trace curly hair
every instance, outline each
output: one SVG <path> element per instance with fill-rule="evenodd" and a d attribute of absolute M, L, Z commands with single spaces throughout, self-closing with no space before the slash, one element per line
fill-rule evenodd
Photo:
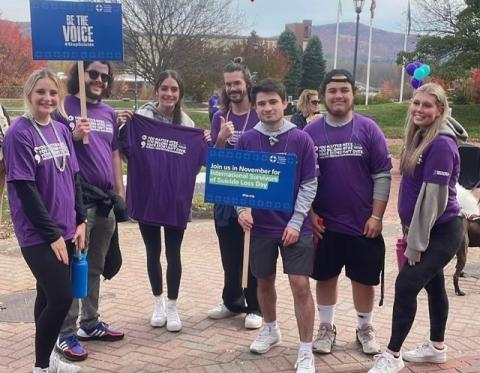
<path fill-rule="evenodd" d="M 301 113 L 304 117 L 308 117 L 309 115 L 307 106 L 312 96 L 317 96 L 318 98 L 318 91 L 309 89 L 304 89 L 306 90 L 303 90 L 298 100 L 296 107 L 297 107 L 297 111 Z"/>
<path fill-rule="evenodd" d="M 71 65 L 68 76 L 67 85 L 67 92 L 71 95 L 76 95 L 79 91 L 79 79 L 78 66 L 77 61 Z M 112 91 L 114 79 L 112 69 L 110 62 L 106 61 L 84 61 L 84 71 L 87 71 L 89 65 L 90 65 L 94 62 L 100 62 L 100 63 L 108 66 L 108 74 L 111 79 L 109 83 L 106 88 L 102 92 L 102 98 L 109 98 Z"/>

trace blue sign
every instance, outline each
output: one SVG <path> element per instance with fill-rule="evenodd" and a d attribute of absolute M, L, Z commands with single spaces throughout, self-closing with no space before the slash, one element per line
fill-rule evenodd
<path fill-rule="evenodd" d="M 123 60 L 122 10 L 121 12 L 121 4 L 86 2 L 30 0 L 31 25 L 33 56 L 33 60 Z"/>
<path fill-rule="evenodd" d="M 293 198 L 297 156 L 293 154 L 284 154 L 213 148 L 209 148 L 207 160 L 207 166 L 205 192 L 205 202 L 272 210 L 293 211 Z"/>

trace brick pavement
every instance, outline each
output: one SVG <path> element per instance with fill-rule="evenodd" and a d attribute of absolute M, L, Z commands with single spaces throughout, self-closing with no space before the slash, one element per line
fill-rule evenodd
<path fill-rule="evenodd" d="M 189 225 L 182 250 L 183 262 L 183 276 L 178 305 L 184 328 L 180 333 L 169 333 L 163 328 L 152 328 L 149 324 L 152 302 L 146 271 L 144 248 L 136 223 L 122 223 L 120 231 L 124 260 L 123 268 L 117 277 L 102 284 L 101 312 L 103 319 L 126 331 L 126 339 L 116 343 L 92 342 L 85 344 L 91 356 L 81 366 L 98 373 L 117 372 L 121 373 L 148 372 L 210 373 L 219 372 L 292 372 L 297 352 L 297 332 L 291 296 L 286 276 L 280 274 L 277 279 L 278 299 L 278 317 L 283 336 L 283 344 L 262 356 L 250 354 L 247 348 L 258 332 L 243 329 L 243 317 L 217 321 L 209 320 L 206 316 L 208 309 L 219 302 L 223 278 L 216 238 L 211 220 L 198 220 Z M 480 315 L 477 310 L 480 303 L 480 280 L 473 278 L 462 279 L 461 285 L 468 295 L 464 297 L 455 297 L 451 283 L 452 263 L 446 269 L 447 288 L 450 299 L 450 313 L 447 335 L 450 361 L 445 364 L 424 364 L 410 365 L 401 372 L 480 373 Z M 316 372 L 365 372 L 372 363 L 372 359 L 363 355 L 354 341 L 355 317 L 349 284 L 343 277 L 340 282 L 340 294 L 336 321 L 338 333 L 336 348 L 331 355 L 316 355 Z M 33 324 L 0 322 L 0 373 L 31 372 L 33 357 Z M 394 253 L 394 243 L 399 234 L 399 229 L 395 203 L 399 175 L 395 175 L 392 197 L 385 219 L 384 233 L 387 245 L 386 295 L 384 308 L 375 308 L 374 322 L 380 344 L 385 346 L 389 337 L 396 265 Z M 34 281 L 18 251 L 14 239 L 0 242 L 0 295 L 34 289 Z M 405 348 L 411 348 L 428 338 L 428 316 L 426 295 L 423 291 L 419 298 L 418 313 L 414 326 L 405 344 Z M 471 249 L 469 262 L 480 262 L 480 249 Z"/>

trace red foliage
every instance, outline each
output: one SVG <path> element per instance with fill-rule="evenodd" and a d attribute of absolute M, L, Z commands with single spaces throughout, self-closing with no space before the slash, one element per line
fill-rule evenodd
<path fill-rule="evenodd" d="M 14 96 L 18 95 L 18 87 L 22 87 L 29 74 L 36 69 L 47 66 L 45 61 L 34 61 L 32 58 L 32 52 L 31 39 L 21 33 L 20 28 L 16 23 L 0 19 L 0 94 L 3 96 Z"/>
<path fill-rule="evenodd" d="M 474 87 L 478 89 L 480 88 L 480 68 L 474 68 L 472 72 L 472 78 L 474 83 Z"/>

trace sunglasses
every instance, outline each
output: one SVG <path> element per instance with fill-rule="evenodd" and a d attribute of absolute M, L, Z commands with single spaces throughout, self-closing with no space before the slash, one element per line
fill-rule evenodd
<path fill-rule="evenodd" d="M 311 100 L 310 103 L 314 105 L 317 105 L 321 102 L 318 100 Z"/>
<path fill-rule="evenodd" d="M 95 70 L 86 70 L 86 71 L 88 74 L 90 79 L 95 80 L 100 76 L 102 82 L 105 83 L 110 83 L 112 78 L 109 74 L 101 73 Z"/>

